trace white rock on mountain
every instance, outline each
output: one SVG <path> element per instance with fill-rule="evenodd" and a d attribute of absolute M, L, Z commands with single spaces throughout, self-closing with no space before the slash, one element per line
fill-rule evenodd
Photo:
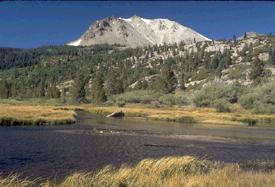
<path fill-rule="evenodd" d="M 124 45 L 128 47 L 134 47 L 154 45 L 156 44 L 158 45 L 179 43 L 182 41 L 186 43 L 191 43 L 195 41 L 209 41 L 209 39 L 193 30 L 178 23 L 167 19 L 146 19 L 136 16 L 135 16 L 125 19 L 126 18 L 109 17 L 102 20 L 97 21 L 89 27 L 89 29 L 78 39 L 72 42 L 68 43 L 68 45 L 79 46 L 86 46 L 98 44 L 117 44 Z"/>

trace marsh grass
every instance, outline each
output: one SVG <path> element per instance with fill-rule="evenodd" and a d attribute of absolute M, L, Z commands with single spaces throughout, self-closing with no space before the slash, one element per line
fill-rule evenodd
<path fill-rule="evenodd" d="M 158 159 L 145 159 L 141 161 L 136 165 L 131 167 L 126 165 L 116 168 L 110 165 L 107 166 L 97 172 L 83 173 L 75 173 L 67 177 L 60 183 L 49 181 L 42 183 L 36 183 L 36 186 L 55 187 L 91 187 L 95 186 L 106 187 L 108 186 L 113 187 L 135 186 L 154 187 L 224 187 L 234 187 L 238 186 L 249 187 L 270 187 L 275 185 L 275 174 L 272 167 L 268 172 L 254 170 L 250 167 L 263 166 L 257 162 L 256 164 L 249 165 L 244 169 L 239 164 L 226 164 L 221 162 L 202 160 L 189 156 L 185 156 L 183 157 L 166 157 Z M 17 176 L 5 177 L 0 178 L 0 185 L 3 186 L 13 187 L 22 186 L 33 186 L 34 182 L 26 180 L 20 180 Z M 269 166 L 268 162 L 264 167 Z"/>
<path fill-rule="evenodd" d="M 220 124 L 230 124 L 234 125 L 239 124 L 251 125 L 250 121 L 256 121 L 256 123 L 252 122 L 252 125 L 274 125 L 275 119 L 275 115 L 263 114 L 255 114 L 248 111 L 244 109 L 238 105 L 233 105 L 231 112 L 219 112 L 212 108 L 199 108 L 190 106 L 180 107 L 166 107 L 156 108 L 148 107 L 145 105 L 135 105 L 126 105 L 122 108 L 113 106 L 86 106 L 86 110 L 93 113 L 102 114 L 106 115 L 116 111 L 123 111 L 126 117 L 142 117 L 153 120 L 171 121 L 178 122 L 186 123 L 190 122 L 195 123 Z"/>
<path fill-rule="evenodd" d="M 70 106 L 66 107 L 48 106 L 23 105 L 0 104 L 0 126 L 4 126 L 25 125 L 50 125 L 63 124 L 74 123 L 76 120 L 76 113 L 75 111 L 79 108 Z"/>

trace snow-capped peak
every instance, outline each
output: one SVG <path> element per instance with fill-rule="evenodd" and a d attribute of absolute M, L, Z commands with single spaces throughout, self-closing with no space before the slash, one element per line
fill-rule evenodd
<path fill-rule="evenodd" d="M 179 43 L 182 41 L 186 43 L 197 41 L 209 41 L 209 39 L 193 30 L 178 23 L 174 21 L 167 19 L 160 18 L 156 19 L 150 19 L 142 18 L 138 16 L 133 16 L 129 18 L 123 18 L 109 17 L 102 20 L 97 21 L 77 40 L 68 44 L 76 46 L 79 45 L 90 45 L 107 43 L 108 44 L 119 44 L 124 45 L 129 47 L 133 47 L 153 45 L 157 44 L 158 45 Z"/>

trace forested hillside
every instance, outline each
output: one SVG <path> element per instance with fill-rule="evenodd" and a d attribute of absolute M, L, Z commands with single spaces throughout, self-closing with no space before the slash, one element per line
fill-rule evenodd
<path fill-rule="evenodd" d="M 165 45 L 140 48 L 127 48 L 117 45 L 113 46 L 101 45 L 86 47 L 60 46 L 50 46 L 31 49 L 20 49 L 0 48 L 0 95 L 1 99 L 10 98 L 16 99 L 35 98 L 56 98 L 69 99 L 79 102 L 93 102 L 97 103 L 107 101 L 111 103 L 138 102 L 145 102 L 157 105 L 166 104 L 178 104 L 192 103 L 198 106 L 230 105 L 239 101 L 239 97 L 251 92 L 251 89 L 257 89 L 261 92 L 265 92 L 260 88 L 272 84 L 275 71 L 275 36 L 260 36 L 246 37 L 240 39 L 198 42 L 191 44 Z M 255 99 L 262 96 L 253 95 L 248 98 L 242 98 L 243 106 L 251 108 Z M 132 100 L 128 98 L 139 90 L 150 98 L 145 101 L 139 98 Z M 275 95 L 270 96 L 271 90 L 264 94 L 272 99 L 262 102 L 273 107 L 269 112 L 275 111 L 273 100 Z M 152 99 L 156 95 L 164 97 L 163 102 L 156 98 Z M 173 97 L 179 93 L 183 93 L 180 100 Z M 231 90 L 224 93 L 214 93 L 226 90 L 223 86 Z M 227 97 L 223 94 L 233 94 Z"/>

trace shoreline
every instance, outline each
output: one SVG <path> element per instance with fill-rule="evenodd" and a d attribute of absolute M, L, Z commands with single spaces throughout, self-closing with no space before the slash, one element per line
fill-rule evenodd
<path fill-rule="evenodd" d="M 237 107 L 233 112 L 218 112 L 212 108 L 202 108 L 186 106 L 187 107 L 161 107 L 157 108 L 146 105 L 136 104 L 129 104 L 123 107 L 109 106 L 102 106 L 87 104 L 83 104 L 78 106 L 74 105 L 63 105 L 57 106 L 53 105 L 17 104 L 8 104 L 0 104 L 0 126 L 9 126 L 32 125 L 59 125 L 76 123 L 77 119 L 77 111 L 85 111 L 94 114 L 106 117 L 110 113 L 121 111 L 124 113 L 126 118 L 134 118 L 140 120 L 147 120 L 171 122 L 190 124 L 196 124 L 198 123 L 212 125 L 242 125 L 258 127 L 275 127 L 275 115 L 267 114 L 254 114 L 246 110 L 241 109 Z"/>
<path fill-rule="evenodd" d="M 184 107 L 168 107 L 156 108 L 150 107 L 143 105 L 126 105 L 125 107 L 105 106 L 91 106 L 87 105 L 89 106 L 85 106 L 85 110 L 94 114 L 105 116 L 111 113 L 121 111 L 125 114 L 125 117 L 129 117 L 140 118 L 148 120 L 164 121 L 169 122 L 188 123 L 193 124 L 200 123 L 212 125 L 240 125 L 268 127 L 275 127 L 275 115 L 263 114 L 253 114 L 247 111 L 219 112 L 215 111 L 215 109 L 211 108 Z"/>

